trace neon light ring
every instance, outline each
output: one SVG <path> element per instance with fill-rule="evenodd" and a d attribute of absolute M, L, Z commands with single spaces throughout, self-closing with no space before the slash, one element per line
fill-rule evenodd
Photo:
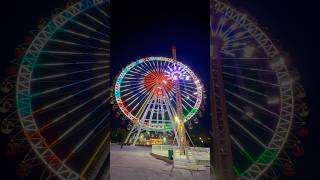
<path fill-rule="evenodd" d="M 25 135 L 35 155 L 47 168 L 48 176 L 55 176 L 61 179 L 94 179 L 103 174 L 107 173 L 105 164 L 108 156 L 107 144 L 110 134 L 107 129 L 110 111 L 109 105 L 110 89 L 108 85 L 110 81 L 109 74 L 110 69 L 109 40 L 110 29 L 109 10 L 109 0 L 83 0 L 76 3 L 68 4 L 65 10 L 53 14 L 52 19 L 44 23 L 39 23 L 39 31 L 28 48 L 21 62 L 18 76 L 16 97 L 19 118 Z"/>
<path fill-rule="evenodd" d="M 184 121 L 190 125 L 191 120 L 195 119 L 197 114 L 200 112 L 199 108 L 203 105 L 204 93 L 204 89 L 199 79 L 188 66 L 169 58 L 163 57 L 146 57 L 133 62 L 124 68 L 116 79 L 114 92 L 116 104 L 127 119 L 131 121 L 133 125 L 142 124 L 144 129 L 148 131 L 164 132 L 175 131 L 174 124 L 176 103 L 175 92 L 173 83 L 173 79 L 179 77 L 180 89 L 184 117 Z"/>

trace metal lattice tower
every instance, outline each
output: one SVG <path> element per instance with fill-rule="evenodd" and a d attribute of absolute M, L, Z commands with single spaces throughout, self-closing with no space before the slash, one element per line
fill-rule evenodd
<path fill-rule="evenodd" d="M 180 89 L 179 79 L 179 75 L 178 74 L 173 76 L 177 76 L 174 80 L 174 84 L 176 96 L 176 105 L 177 121 L 178 125 L 177 128 L 177 132 L 179 137 L 180 145 L 180 153 L 184 154 L 184 150 L 188 145 L 186 134 L 186 130 L 184 124 L 184 118 L 182 104 Z M 174 45 L 172 48 L 173 58 L 176 62 L 177 59 L 176 52 L 176 48 Z"/>
<path fill-rule="evenodd" d="M 214 174 L 216 180 L 232 180 L 234 179 L 232 154 L 231 147 L 229 127 L 227 115 L 226 101 L 224 91 L 224 86 L 222 72 L 222 60 L 219 55 L 223 42 L 221 38 L 213 36 L 213 33 L 211 33 L 211 44 L 212 42 L 211 51 L 211 88 L 211 115 L 213 134 L 213 138 L 211 160 L 213 164 Z"/>

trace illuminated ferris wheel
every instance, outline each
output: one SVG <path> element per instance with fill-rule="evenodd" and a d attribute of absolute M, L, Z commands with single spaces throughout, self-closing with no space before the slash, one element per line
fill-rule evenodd
<path fill-rule="evenodd" d="M 135 133 L 134 144 L 142 131 L 167 132 L 174 132 L 177 144 L 179 144 L 177 132 L 176 130 L 178 125 L 178 116 L 176 111 L 177 103 L 174 81 L 179 81 L 180 87 L 181 101 L 184 119 L 184 123 L 188 123 L 188 126 L 191 126 L 191 121 L 197 121 L 196 116 L 199 112 L 199 108 L 203 105 L 203 86 L 198 78 L 189 67 L 170 58 L 160 57 L 149 57 L 140 59 L 130 64 L 123 69 L 116 80 L 114 94 L 116 103 L 114 106 L 119 108 L 126 118 L 130 120 L 133 126 L 126 141 L 130 138 L 131 134 Z"/>
<path fill-rule="evenodd" d="M 227 4 L 218 0 L 211 0 L 211 39 L 212 43 L 211 52 L 213 80 L 213 103 L 215 110 L 214 114 L 217 119 L 214 124 L 213 134 L 214 144 L 213 167 L 217 169 L 225 169 L 226 175 L 221 170 L 216 176 L 223 176 L 227 179 L 233 179 L 233 174 L 239 179 L 277 179 L 277 165 L 282 166 L 285 175 L 292 176 L 295 172 L 285 147 L 294 147 L 295 154 L 304 154 L 299 142 L 293 133 L 302 116 L 306 115 L 306 106 L 299 104 L 301 98 L 296 97 L 302 92 L 297 89 L 296 74 L 292 74 L 292 68 L 288 65 L 286 56 L 280 52 L 267 35 L 247 14 L 237 11 Z M 221 159 L 223 155 L 228 158 Z"/>
<path fill-rule="evenodd" d="M 108 0 L 85 0 L 77 2 L 70 2 L 65 9 L 56 11 L 51 19 L 41 21 L 37 32 L 22 56 L 17 81 L 16 97 L 17 109 L 22 130 L 31 148 L 23 163 L 23 172 L 36 164 L 44 164 L 47 169 L 44 173 L 43 178 L 57 177 L 61 179 L 98 179 L 108 175 L 107 165 L 108 161 L 108 139 L 111 135 L 108 131 L 109 115 L 109 99 L 110 43 L 110 31 L 109 4 Z"/>

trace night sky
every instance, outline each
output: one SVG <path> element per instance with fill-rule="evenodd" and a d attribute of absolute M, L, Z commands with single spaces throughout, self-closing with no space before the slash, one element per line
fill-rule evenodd
<path fill-rule="evenodd" d="M 203 82 L 209 82 L 209 76 L 208 62 L 209 54 L 209 1 L 158 0 L 148 1 L 141 0 L 131 1 L 112 0 L 112 39 L 111 52 L 113 63 L 112 71 L 113 75 L 117 74 L 124 66 L 138 58 L 149 56 L 171 56 L 171 45 L 176 45 L 178 58 L 193 69 Z M 318 173 L 319 152 L 318 140 L 320 128 L 319 119 L 319 97 L 318 80 L 320 76 L 318 70 L 320 64 L 318 58 L 319 49 L 316 43 L 319 36 L 317 9 L 316 3 L 287 0 L 229 0 L 233 6 L 246 12 L 256 18 L 258 22 L 271 36 L 280 45 L 281 49 L 290 55 L 292 63 L 301 73 L 301 81 L 307 92 L 306 102 L 312 110 L 308 119 L 308 126 L 310 130 L 310 136 L 303 140 L 306 153 L 305 157 L 295 160 L 297 168 L 297 176 L 290 179 L 320 179 L 320 173 Z M 0 70 L 3 72 L 9 61 L 14 58 L 14 48 L 23 41 L 25 36 L 29 30 L 35 29 L 37 22 L 42 18 L 48 17 L 54 8 L 61 7 L 66 3 L 62 0 L 30 0 L 26 1 L 16 0 L 2 2 L 1 17 L 1 63 Z M 205 126 L 209 124 L 209 116 L 205 115 L 200 121 L 201 126 L 194 130 L 199 132 L 203 131 Z M 1 141 L 1 148 L 5 143 L 4 137 Z M 207 90 L 210 84 L 205 83 Z M 5 77 L 4 73 L 1 73 L 0 77 Z"/>

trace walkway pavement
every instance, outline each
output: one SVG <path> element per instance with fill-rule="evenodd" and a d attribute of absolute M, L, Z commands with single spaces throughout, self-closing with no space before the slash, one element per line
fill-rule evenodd
<path fill-rule="evenodd" d="M 193 171 L 181 169 L 173 168 L 172 165 L 160 160 L 155 158 L 150 155 L 151 147 L 145 147 L 137 146 L 133 147 L 129 146 L 124 146 L 121 150 L 120 145 L 111 144 L 111 180 L 209 180 L 210 173 L 209 168 L 205 171 Z"/>

